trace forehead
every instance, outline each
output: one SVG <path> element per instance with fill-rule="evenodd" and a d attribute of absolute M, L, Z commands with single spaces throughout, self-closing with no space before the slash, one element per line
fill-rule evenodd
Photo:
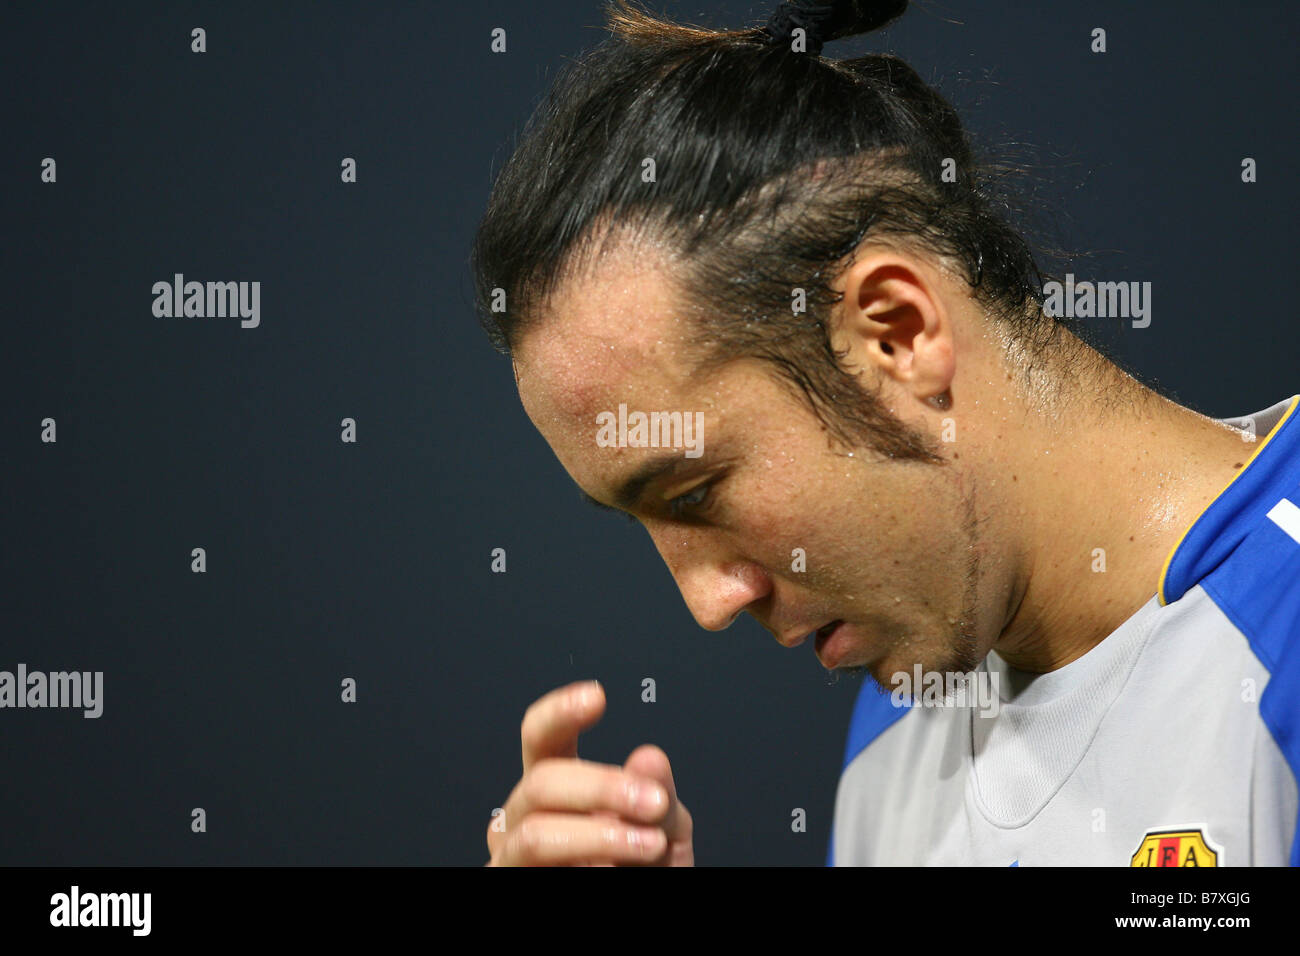
<path fill-rule="evenodd" d="M 690 330 L 677 301 L 673 285 L 658 260 L 625 253 L 605 260 L 588 274 L 565 283 L 556 292 L 534 327 L 525 334 L 515 350 L 515 372 L 522 404 L 542 432 L 590 421 L 599 412 L 634 401 L 657 407 L 672 401 L 680 402 L 692 384 L 686 342 Z"/>

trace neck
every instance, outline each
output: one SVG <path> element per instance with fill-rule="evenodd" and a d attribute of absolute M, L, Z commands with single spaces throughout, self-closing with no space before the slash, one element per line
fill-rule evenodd
<path fill-rule="evenodd" d="M 1125 381 L 1089 393 L 1125 396 L 1102 406 L 1079 403 L 1060 415 L 1033 415 L 1016 438 L 1012 473 L 1017 475 L 999 504 L 1012 526 L 1001 530 L 1019 543 L 1020 554 L 1005 625 L 993 648 L 1014 667 L 1031 672 L 1054 671 L 1087 653 L 1156 594 L 1165 560 L 1190 525 L 1238 472 L 1250 453 L 1240 433 L 1150 391 L 1119 372 Z"/>

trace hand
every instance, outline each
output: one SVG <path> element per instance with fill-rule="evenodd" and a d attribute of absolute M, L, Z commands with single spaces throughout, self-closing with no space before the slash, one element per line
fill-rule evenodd
<path fill-rule="evenodd" d="M 526 711 L 521 727 L 523 775 L 503 806 L 503 814 L 493 818 L 487 833 L 491 866 L 522 865 L 693 865 L 692 819 L 678 799 L 668 757 L 660 748 L 646 744 L 633 751 L 622 767 L 577 759 L 577 736 L 604 716 L 605 698 L 599 683 L 587 680 L 556 689 L 536 700 Z"/>

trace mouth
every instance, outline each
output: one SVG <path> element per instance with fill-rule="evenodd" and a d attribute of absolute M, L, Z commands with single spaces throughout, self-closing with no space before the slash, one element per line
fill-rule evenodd
<path fill-rule="evenodd" d="M 847 649 L 845 645 L 847 636 L 844 621 L 837 619 L 816 630 L 815 645 L 815 651 L 818 658 L 826 669 L 833 669 L 839 662 Z"/>

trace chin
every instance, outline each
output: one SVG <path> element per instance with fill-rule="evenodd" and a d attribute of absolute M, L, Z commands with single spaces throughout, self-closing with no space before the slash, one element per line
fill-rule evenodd
<path fill-rule="evenodd" d="M 910 673 L 910 666 L 905 668 L 898 666 L 896 662 L 886 659 L 868 667 L 857 668 L 858 670 L 867 673 L 877 686 L 881 693 L 892 693 L 895 688 L 894 675 L 903 669 Z"/>
<path fill-rule="evenodd" d="M 869 675 L 883 693 L 892 693 L 896 688 L 895 675 L 902 673 L 907 675 L 909 687 L 915 680 L 915 672 L 918 665 L 923 675 L 936 672 L 946 675 L 950 673 L 965 673 L 974 668 L 964 668 L 960 653 L 949 653 L 939 660 L 930 655 L 920 656 L 913 654 L 889 653 L 868 664 L 839 668 L 853 673 Z"/>

